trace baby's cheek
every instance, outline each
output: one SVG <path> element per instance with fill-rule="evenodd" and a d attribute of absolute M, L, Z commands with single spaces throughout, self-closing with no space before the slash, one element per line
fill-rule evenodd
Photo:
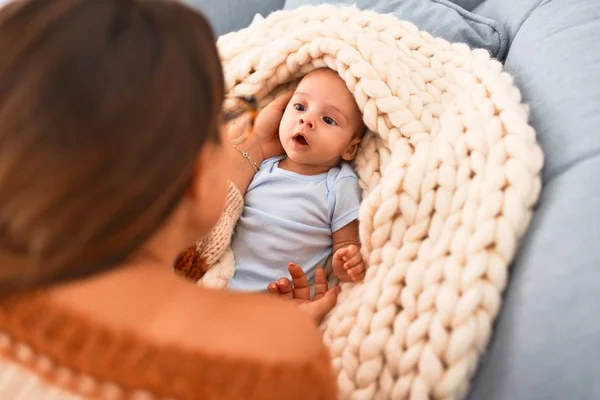
<path fill-rule="evenodd" d="M 283 138 L 287 135 L 291 134 L 291 133 L 293 126 L 293 121 L 291 117 L 289 116 L 289 112 L 286 111 L 283 116 L 280 123 L 279 128 L 279 138 Z"/>

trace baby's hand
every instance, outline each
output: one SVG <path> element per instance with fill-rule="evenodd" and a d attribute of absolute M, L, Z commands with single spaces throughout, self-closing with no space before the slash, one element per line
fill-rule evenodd
<path fill-rule="evenodd" d="M 354 245 L 350 245 L 339 249 L 334 253 L 333 260 L 333 270 L 337 278 L 344 282 L 359 282 L 363 280 L 365 276 L 365 264 L 358 246 Z"/>

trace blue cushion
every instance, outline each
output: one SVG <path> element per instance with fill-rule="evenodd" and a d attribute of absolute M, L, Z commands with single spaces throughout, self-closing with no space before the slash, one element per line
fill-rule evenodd
<path fill-rule="evenodd" d="M 218 0 L 214 1 L 202 0 L 182 0 L 186 3 L 200 11 L 209 19 L 217 36 L 221 35 L 247 27 L 252 21 L 254 17 L 257 13 L 265 16 L 274 11 L 282 8 L 285 0 Z"/>
<path fill-rule="evenodd" d="M 580 160 L 600 152 L 600 0 L 555 0 L 536 9 L 523 24 L 513 42 L 505 63 L 505 70 L 514 75 L 523 95 L 524 101 L 531 107 L 531 121 L 538 134 L 545 156 L 544 180 L 548 181 Z"/>
<path fill-rule="evenodd" d="M 506 28 L 508 35 L 509 46 L 515 36 L 523 23 L 535 9 L 542 6 L 546 3 L 553 1 L 551 0 L 485 0 L 473 9 L 474 12 L 482 16 L 492 18 L 500 23 Z"/>
<path fill-rule="evenodd" d="M 495 328 L 493 337 L 473 382 L 468 400 L 517 400 L 550 399 L 581 400 L 600 399 L 598 363 L 600 359 L 600 320 L 597 315 L 600 302 L 600 215 L 597 208 L 600 203 L 600 157 L 595 156 L 572 167 L 546 185 L 540 206 L 536 213 L 526 241 L 523 244 L 518 260 L 512 268 L 510 284 L 506 293 L 503 308 Z"/>
<path fill-rule="evenodd" d="M 518 24 L 505 64 L 506 70 L 513 74 L 522 92 L 524 101 L 531 106 L 531 120 L 545 154 L 544 188 L 539 209 L 534 217 L 533 225 L 513 267 L 511 280 L 491 344 L 475 379 L 470 400 L 587 399 L 600 399 L 600 386 L 597 362 L 600 358 L 600 321 L 598 314 L 600 299 L 600 123 L 600 0 L 554 0 L 532 9 L 518 7 L 513 0 L 505 0 L 502 8 L 500 0 L 487 0 L 496 2 L 498 12 Z"/>
<path fill-rule="evenodd" d="M 473 48 L 482 48 L 488 50 L 493 57 L 502 60 L 506 54 L 507 45 L 505 29 L 494 20 L 474 14 L 447 0 L 337 0 L 333 1 L 313 0 L 286 0 L 284 9 L 293 9 L 304 5 L 330 3 L 349 5 L 355 5 L 360 9 L 366 9 L 382 13 L 391 13 L 400 19 L 411 21 L 421 29 L 452 42 L 462 42 Z"/>
<path fill-rule="evenodd" d="M 451 2 L 456 4 L 466 10 L 472 11 L 472 10 L 486 0 L 450 0 Z"/>

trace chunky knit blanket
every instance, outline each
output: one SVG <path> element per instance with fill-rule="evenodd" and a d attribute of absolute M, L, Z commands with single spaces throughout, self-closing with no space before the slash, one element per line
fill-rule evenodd
<path fill-rule="evenodd" d="M 529 224 L 541 187 L 542 154 L 514 81 L 486 51 L 432 37 L 408 22 L 351 7 L 321 6 L 277 12 L 247 28 L 221 37 L 218 42 L 223 61 L 227 93 L 252 94 L 268 102 L 277 90 L 316 68 L 327 67 L 337 71 L 355 97 L 369 130 L 355 164 L 364 192 L 360 213 L 360 236 L 368 268 L 365 283 L 344 285 L 338 304 L 322 325 L 324 339 L 330 347 L 342 399 L 450 399 L 464 397 L 479 359 L 491 335 L 493 322 L 501 307 L 501 295 L 507 283 L 510 263 Z M 206 281 L 231 274 L 233 260 L 229 251 L 206 276 Z"/>

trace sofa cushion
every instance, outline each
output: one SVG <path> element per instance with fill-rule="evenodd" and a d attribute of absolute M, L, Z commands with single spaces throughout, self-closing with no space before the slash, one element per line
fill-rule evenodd
<path fill-rule="evenodd" d="M 525 20 L 511 46 L 505 64 L 505 69 L 514 76 L 526 103 L 530 105 L 532 123 L 538 133 L 546 158 L 545 162 L 544 179 L 548 181 L 582 159 L 600 152 L 600 0 L 555 0 L 538 8 Z"/>
<path fill-rule="evenodd" d="M 450 0 L 451 2 L 456 4 L 466 10 L 472 11 L 473 9 L 485 1 L 486 0 Z"/>
<path fill-rule="evenodd" d="M 482 16 L 493 19 L 499 22 L 506 28 L 508 35 L 509 46 L 515 36 L 524 22 L 534 10 L 554 0 L 521 0 L 517 1 L 511 0 L 484 0 L 472 10 Z"/>
<path fill-rule="evenodd" d="M 505 29 L 494 20 L 474 14 L 447 0 L 337 0 L 333 1 L 313 0 L 286 0 L 284 9 L 293 9 L 305 5 L 313 4 L 332 3 L 347 5 L 355 5 L 360 9 L 366 9 L 382 13 L 391 13 L 400 19 L 409 20 L 423 30 L 452 42 L 462 42 L 474 48 L 483 48 L 489 51 L 492 56 L 498 59 L 503 59 L 507 50 L 506 34 Z"/>
<path fill-rule="evenodd" d="M 597 315 L 600 302 L 600 214 L 597 209 L 600 202 L 600 157 L 596 156 L 577 164 L 547 184 L 542 194 L 542 199 L 516 263 L 512 268 L 510 281 L 492 339 L 473 382 L 468 400 L 507 400 L 558 399 L 579 400 L 600 399 L 600 385 L 598 381 L 598 361 L 600 357 L 600 320 Z"/>
<path fill-rule="evenodd" d="M 214 1 L 192 0 L 182 0 L 186 3 L 200 11 L 209 19 L 217 36 L 247 27 L 252 21 L 254 17 L 257 13 L 265 16 L 274 11 L 282 8 L 285 0 L 218 0 Z"/>
<path fill-rule="evenodd" d="M 542 199 L 527 238 L 513 267 L 511 282 L 505 296 L 505 302 L 490 346 L 473 384 L 470 400 L 489 400 L 562 399 L 579 400 L 600 398 L 597 362 L 600 358 L 600 321 L 597 316 L 600 294 L 600 116 L 600 0 L 554 0 L 530 11 L 515 36 L 504 66 L 513 75 L 531 109 L 531 120 L 545 154 L 544 185 Z M 507 7 L 503 12 L 516 2 L 505 0 Z"/>

